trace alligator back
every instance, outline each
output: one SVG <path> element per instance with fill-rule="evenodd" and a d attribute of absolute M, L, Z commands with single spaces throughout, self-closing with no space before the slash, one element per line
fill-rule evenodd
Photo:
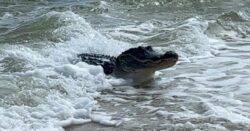
<path fill-rule="evenodd" d="M 115 61 L 116 63 L 116 57 L 111 56 L 107 55 L 98 54 L 88 53 L 81 53 L 83 54 L 79 54 L 78 57 L 79 57 L 83 60 L 82 61 L 92 65 L 99 65 L 103 67 L 105 75 L 106 74 L 112 74 L 116 66 Z"/>

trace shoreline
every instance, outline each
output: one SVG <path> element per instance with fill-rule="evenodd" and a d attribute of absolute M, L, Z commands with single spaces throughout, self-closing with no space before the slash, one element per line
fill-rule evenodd
<path fill-rule="evenodd" d="M 115 131 L 119 130 L 120 131 L 125 131 L 129 129 L 124 129 L 123 126 L 116 126 L 118 127 L 111 126 L 107 126 L 99 124 L 94 122 L 90 122 L 90 123 L 81 124 L 77 125 L 70 125 L 62 128 L 66 129 L 64 130 L 67 131 Z"/>

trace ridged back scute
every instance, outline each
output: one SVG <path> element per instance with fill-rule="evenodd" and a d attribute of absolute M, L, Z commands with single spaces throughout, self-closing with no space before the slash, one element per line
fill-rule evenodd
<path fill-rule="evenodd" d="M 138 46 L 140 47 L 132 48 L 123 52 L 122 51 L 122 55 L 121 53 L 118 57 L 119 58 L 119 56 L 128 55 L 131 55 L 135 57 L 140 60 L 146 59 L 149 54 L 150 56 L 152 51 L 153 53 L 153 50 L 151 46 L 148 46 L 144 47 L 142 46 Z"/>
<path fill-rule="evenodd" d="M 153 50 L 151 46 L 145 46 L 147 47 L 138 46 L 140 47 L 132 48 L 130 49 L 125 51 L 117 57 L 116 63 L 117 67 L 125 71 L 130 72 L 135 71 L 137 69 L 141 69 L 146 67 L 147 66 L 143 63 L 145 59 L 146 60 Z"/>

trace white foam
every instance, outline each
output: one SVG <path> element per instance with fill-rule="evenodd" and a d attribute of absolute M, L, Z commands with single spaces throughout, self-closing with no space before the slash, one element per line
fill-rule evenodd
<path fill-rule="evenodd" d="M 101 94 L 97 91 L 112 87 L 110 83 L 109 83 L 100 66 L 94 66 L 81 62 L 74 65 L 70 62 L 76 58 L 76 54 L 81 53 L 92 52 L 104 54 L 115 55 L 129 47 L 130 45 L 110 39 L 108 39 L 93 29 L 91 27 L 83 18 L 69 11 L 67 12 L 50 12 L 42 17 L 53 18 L 59 17 L 57 21 L 63 25 L 55 30 L 52 37 L 60 37 L 62 42 L 57 43 L 53 46 L 49 46 L 39 49 L 35 49 L 22 45 L 4 45 L 2 51 L 1 58 L 10 57 L 14 57 L 25 61 L 28 71 L 22 72 L 15 72 L 7 75 L 12 75 L 14 79 L 7 79 L 8 82 L 18 86 L 22 89 L 21 93 L 6 97 L 5 101 L 9 102 L 8 98 L 10 98 L 17 103 L 23 102 L 23 105 L 13 106 L 10 105 L 5 107 L 0 108 L 0 130 L 59 130 L 63 130 L 62 127 L 72 124 L 81 124 L 92 121 L 115 126 L 119 124 L 119 122 L 112 120 L 110 116 L 106 114 L 92 115 L 92 110 L 97 108 L 97 102 L 93 99 Z M 32 103 L 35 106 L 28 106 Z"/>
<path fill-rule="evenodd" d="M 3 19 L 12 18 L 14 15 L 8 12 L 5 12 L 3 16 L 2 17 Z"/>
<path fill-rule="evenodd" d="M 229 109 L 218 106 L 215 106 L 209 103 L 208 102 L 209 107 L 213 110 L 207 111 L 209 112 L 205 113 L 211 116 L 215 116 L 218 117 L 218 116 L 229 120 L 234 123 L 250 123 L 250 122 L 249 118 L 245 117 L 244 115 L 233 112 Z"/>
<path fill-rule="evenodd" d="M 112 126 L 117 126 L 121 124 L 122 122 L 123 121 L 112 120 L 112 117 L 108 115 L 101 113 L 95 113 L 97 114 L 92 114 L 91 116 L 91 120 L 95 122 L 97 122 L 105 125 Z"/>
<path fill-rule="evenodd" d="M 107 80 L 100 66 L 94 66 L 81 62 L 74 64 L 71 63 L 76 59 L 76 54 L 89 52 L 112 55 L 115 55 L 132 46 L 126 43 L 107 38 L 95 30 L 81 17 L 69 11 L 65 12 L 50 12 L 41 17 L 51 20 L 55 18 L 58 25 L 63 25 L 54 30 L 51 37 L 61 42 L 55 43 L 43 43 L 44 47 L 40 49 L 33 49 L 32 47 L 24 45 L 1 45 L 1 59 L 8 57 L 13 57 L 23 60 L 28 71 L 1 74 L 1 80 L 6 81 L 6 85 L 16 90 L 12 95 L 5 96 L 3 100 L 3 107 L 0 107 L 0 130 L 63 130 L 62 127 L 74 124 L 81 124 L 93 121 L 106 125 L 117 126 L 125 120 L 113 120 L 110 114 L 94 111 L 98 108 L 98 104 L 95 98 L 100 96 L 100 90 L 112 88 L 112 85 L 120 85 L 125 82 L 121 80 L 111 78 Z M 174 88 L 169 89 L 165 96 L 174 100 L 173 96 L 177 96 L 175 104 L 179 104 L 184 111 L 176 111 L 166 110 L 162 107 L 144 106 L 140 107 L 149 109 L 148 113 L 155 113 L 168 117 L 180 119 L 188 118 L 208 118 L 210 117 L 223 118 L 235 123 L 250 123 L 249 118 L 249 91 L 248 66 L 246 58 L 243 63 L 241 58 L 217 57 L 210 57 L 219 54 L 217 49 L 228 47 L 225 43 L 221 47 L 221 41 L 209 38 L 204 32 L 208 25 L 207 21 L 203 21 L 198 18 L 190 18 L 185 21 L 172 26 L 165 27 L 162 31 L 170 34 L 170 38 L 175 38 L 163 44 L 169 45 L 161 50 L 176 50 L 180 55 L 185 67 L 178 65 L 170 71 L 175 71 L 176 75 L 171 78 L 163 79 L 164 83 L 172 83 Z M 152 33 L 159 28 L 154 25 L 151 20 L 150 21 L 137 25 L 126 26 L 115 29 L 112 35 L 128 38 L 135 41 L 140 41 L 151 39 L 159 34 L 148 37 L 147 33 Z M 204 112 L 200 113 L 187 108 L 188 104 L 197 101 L 205 105 Z M 236 71 L 245 67 L 245 75 L 231 74 L 232 78 L 221 81 L 220 78 L 230 76 L 229 69 Z M 103 99 L 109 101 L 115 100 L 118 103 L 127 102 L 127 100 L 109 97 Z M 239 64 L 224 67 L 221 63 L 230 61 L 237 61 Z M 249 51 L 249 49 L 242 47 L 230 47 L 230 49 L 241 51 Z M 188 123 L 183 124 L 177 124 L 177 126 L 186 126 L 194 129 L 194 124 Z M 121 30 L 126 30 L 139 33 L 140 35 L 129 34 Z M 125 92 L 129 94 L 136 94 L 135 89 Z M 225 35 L 234 36 L 233 32 L 223 32 Z M 156 71 L 156 76 L 159 77 L 164 74 Z M 103 1 L 100 6 L 107 6 Z M 122 88 L 130 89 L 132 87 L 121 87 Z M 249 39 L 244 39 L 246 44 Z M 233 54 L 225 53 L 229 56 Z M 223 85 L 225 88 L 220 89 Z M 144 103 L 150 103 L 150 101 Z"/>
<path fill-rule="evenodd" d="M 89 119 L 79 119 L 72 118 L 62 121 L 59 122 L 55 124 L 59 126 L 66 127 L 72 125 L 77 125 L 91 122 L 91 120 Z"/>
<path fill-rule="evenodd" d="M 167 25 L 170 23 L 165 23 L 161 21 L 156 21 L 159 25 L 155 24 L 153 20 L 149 21 L 136 25 L 131 25 L 121 26 L 114 29 L 109 29 L 110 33 L 109 34 L 115 38 L 121 39 L 121 40 L 125 39 L 131 40 L 137 43 L 142 42 L 141 44 L 150 44 L 154 46 L 160 46 L 162 50 L 166 51 L 167 50 L 173 50 L 177 52 L 182 59 L 185 58 L 196 57 L 198 56 L 203 57 L 208 56 L 210 57 L 217 53 L 217 47 L 214 43 L 219 41 L 208 37 L 205 33 L 208 26 L 208 21 L 204 21 L 197 17 L 195 18 L 190 18 L 182 22 L 169 26 Z M 158 33 L 160 28 L 160 33 Z M 161 43 L 163 44 L 161 47 Z"/>

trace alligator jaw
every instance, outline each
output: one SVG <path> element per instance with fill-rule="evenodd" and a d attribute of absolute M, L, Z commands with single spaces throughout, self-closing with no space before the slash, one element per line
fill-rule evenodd
<path fill-rule="evenodd" d="M 177 63 L 178 59 L 178 54 L 172 51 L 168 51 L 163 54 L 155 54 L 155 56 L 145 62 L 145 66 L 146 65 L 148 66 L 144 69 L 150 69 L 155 71 L 160 70 L 174 66 Z"/>
<path fill-rule="evenodd" d="M 116 77 L 123 78 L 123 79 L 132 80 L 133 84 L 133 85 L 137 85 L 146 81 L 150 81 L 154 79 L 155 70 L 154 70 L 150 68 L 146 69 L 139 69 L 133 72 L 126 72 L 119 70 L 120 71 L 115 71 L 113 75 Z"/>
<path fill-rule="evenodd" d="M 132 79 L 135 83 L 147 82 L 145 81 L 153 80 L 155 72 L 155 71 L 160 70 L 174 66 L 178 60 L 178 54 L 172 51 L 168 51 L 162 54 L 155 51 L 149 46 L 145 47 L 141 47 L 133 48 L 124 52 L 116 58 L 116 67 L 113 74 L 116 78 L 117 77 L 128 79 Z"/>

